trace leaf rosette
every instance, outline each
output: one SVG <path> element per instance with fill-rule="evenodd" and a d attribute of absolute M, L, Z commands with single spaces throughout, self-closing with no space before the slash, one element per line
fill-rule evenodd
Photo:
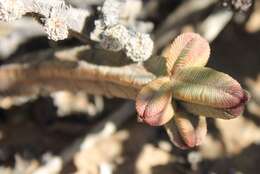
<path fill-rule="evenodd" d="M 201 144 L 207 132 L 206 117 L 210 117 L 224 119 L 231 119 L 236 117 L 242 115 L 246 103 L 249 99 L 249 95 L 234 78 L 228 75 L 210 68 L 204 67 L 208 61 L 210 53 L 210 48 L 208 42 L 198 34 L 192 33 L 183 33 L 175 39 L 171 45 L 167 47 L 163 53 L 165 61 L 166 73 L 144 86 L 140 91 L 136 99 L 136 108 L 140 120 L 150 125 L 155 126 L 165 125 L 166 130 L 173 144 L 183 149 L 191 148 Z"/>

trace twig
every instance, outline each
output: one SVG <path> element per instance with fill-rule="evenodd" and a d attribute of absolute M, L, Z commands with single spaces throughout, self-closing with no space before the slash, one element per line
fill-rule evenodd
<path fill-rule="evenodd" d="M 190 0 L 182 5 L 174 12 L 168 17 L 166 21 L 162 26 L 156 33 L 157 38 L 156 41 L 156 46 L 157 50 L 162 48 L 168 43 L 172 41 L 172 38 L 176 36 L 186 26 L 190 23 L 190 16 L 194 13 L 199 12 L 203 17 L 203 12 L 200 10 L 208 8 L 216 2 L 216 0 L 206 1 L 208 2 L 200 1 L 199 3 L 195 0 Z M 200 34 L 204 37 L 210 42 L 212 42 L 229 22 L 230 22 L 233 16 L 233 12 L 223 9 L 215 8 L 210 14 L 209 16 L 198 21 L 198 19 L 192 26 L 192 31 Z"/>
<path fill-rule="evenodd" d="M 248 32 L 252 33 L 259 32 L 260 30 L 260 19 L 259 21 L 260 15 L 260 1 L 255 1 L 255 6 L 252 14 L 247 22 L 245 27 Z"/>
<path fill-rule="evenodd" d="M 193 0 L 188 0 L 180 5 L 180 7 L 179 7 L 170 14 L 163 23 L 160 28 L 158 28 L 155 34 L 156 39 L 157 38 L 159 37 L 169 30 L 173 28 L 177 25 L 184 22 L 185 18 L 189 17 L 193 14 L 207 8 L 211 5 L 217 2 L 217 0 L 199 0 L 201 1 Z"/>
<path fill-rule="evenodd" d="M 154 52 L 156 52 L 156 53 L 164 47 L 169 43 L 180 33 L 184 26 L 192 24 L 196 21 L 197 23 L 198 19 L 198 15 L 201 19 L 202 18 L 206 10 L 211 6 L 217 2 L 217 0 L 199 0 L 201 1 L 193 0 L 190 0 L 183 2 L 177 9 L 173 11 L 161 25 L 161 27 L 159 27 L 155 33 L 155 43 L 156 43 Z M 193 19 L 196 18 L 195 20 Z"/>
<path fill-rule="evenodd" d="M 200 24 L 199 25 L 197 29 L 200 34 L 204 37 L 210 42 L 212 42 L 218 35 L 229 22 L 231 21 L 233 14 L 231 11 L 227 10 L 221 10 L 214 13 L 213 13 L 208 17 Z"/>
<path fill-rule="evenodd" d="M 143 66 L 135 64 L 116 67 L 101 65 L 97 65 L 83 61 L 64 60 L 63 53 L 58 53 L 55 55 L 50 51 L 45 51 L 40 53 L 31 54 L 21 58 L 20 62 L 16 62 L 4 65 L 0 67 L 0 96 L 20 96 L 44 94 L 49 94 L 56 91 L 65 90 L 78 92 L 79 91 L 85 92 L 88 94 L 100 95 L 131 99 L 135 99 L 138 92 L 141 87 L 156 77 L 153 74 L 145 70 Z M 88 47 L 81 47 L 65 51 L 67 56 L 75 60 L 79 59 L 77 57 L 82 52 L 86 52 L 82 56 L 96 60 L 106 59 L 103 54 L 97 52 L 103 52 L 100 50 L 91 49 Z"/>

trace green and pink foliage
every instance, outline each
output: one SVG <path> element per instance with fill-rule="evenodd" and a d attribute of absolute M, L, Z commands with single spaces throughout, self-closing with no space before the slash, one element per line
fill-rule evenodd
<path fill-rule="evenodd" d="M 180 148 L 185 149 L 194 147 L 201 144 L 206 134 L 207 130 L 206 117 L 229 119 L 242 115 L 245 104 L 249 98 L 248 94 L 235 79 L 228 75 L 210 68 L 203 67 L 208 63 L 210 52 L 210 48 L 208 42 L 198 34 L 192 33 L 184 33 L 177 37 L 171 45 L 162 53 L 165 60 L 166 74 L 157 78 L 143 87 L 136 99 L 136 107 L 140 120 L 150 125 L 155 126 L 165 125 L 166 130 L 169 135 L 172 142 Z"/>

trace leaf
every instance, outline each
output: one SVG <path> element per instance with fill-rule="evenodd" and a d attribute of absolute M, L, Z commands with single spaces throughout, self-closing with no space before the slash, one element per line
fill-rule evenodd
<path fill-rule="evenodd" d="M 205 117 L 197 116 L 190 114 L 184 111 L 179 111 L 178 113 L 177 111 L 174 118 L 180 134 L 182 137 L 187 146 L 191 148 L 201 144 L 202 142 L 202 141 L 206 135 L 207 129 L 206 119 Z"/>
<path fill-rule="evenodd" d="M 241 87 L 239 83 L 227 74 L 208 68 L 202 67 L 191 67 L 189 68 L 185 68 L 179 71 L 172 79 L 172 83 L 173 97 L 176 99 L 190 103 L 200 104 L 201 105 L 210 106 L 216 108 L 232 108 L 244 103 L 248 100 L 248 96 Z"/>
<path fill-rule="evenodd" d="M 174 118 L 169 122 L 165 125 L 166 130 L 172 142 L 178 147 L 182 149 L 186 149 L 196 147 L 194 146 L 200 145 L 205 137 L 207 132 L 207 128 L 206 119 L 205 117 L 197 116 L 195 116 L 186 112 L 183 110 L 178 110 L 175 114 Z"/>
<path fill-rule="evenodd" d="M 197 138 L 196 141 L 196 146 L 197 146 L 201 145 L 205 138 L 207 134 L 207 125 L 206 118 L 203 117 L 205 116 L 198 116 L 198 125 L 195 131 L 196 131 Z"/>
<path fill-rule="evenodd" d="M 174 74 L 182 68 L 186 67 L 197 66 L 205 66 L 207 63 L 209 58 L 210 52 L 210 48 L 208 42 L 198 34 L 192 33 L 183 33 L 176 38 L 170 46 L 166 48 L 163 54 L 166 60 L 166 64 L 168 75 L 172 75 Z"/>
<path fill-rule="evenodd" d="M 180 134 L 178 131 L 178 129 L 175 123 L 174 119 L 170 120 L 166 125 L 165 123 L 165 129 L 169 137 L 171 142 L 177 147 L 184 150 L 189 148 L 185 143 Z"/>
<path fill-rule="evenodd" d="M 163 76 L 167 75 L 166 68 L 166 63 L 164 58 L 159 56 L 152 56 L 152 57 L 148 59 L 148 60 L 143 63 L 145 68 L 150 72 L 151 72 L 157 76 L 157 77 L 162 76 Z"/>
<path fill-rule="evenodd" d="M 171 103 L 172 98 L 172 94 L 171 89 L 169 85 L 171 80 L 167 77 L 161 77 L 149 83 L 144 87 L 141 90 L 136 99 L 136 109 L 138 113 L 139 117 L 139 119 L 150 125 L 155 126 L 159 126 L 164 124 L 170 120 L 173 117 L 174 113 Z"/>
<path fill-rule="evenodd" d="M 193 114 L 199 115 L 198 114 L 208 117 L 224 119 L 232 119 L 237 117 L 238 116 L 242 115 L 244 109 L 244 105 L 238 106 L 237 111 L 236 109 L 236 114 L 232 113 L 232 110 L 230 109 L 216 108 L 202 105 L 190 103 L 184 102 L 178 102 L 184 109 Z"/>

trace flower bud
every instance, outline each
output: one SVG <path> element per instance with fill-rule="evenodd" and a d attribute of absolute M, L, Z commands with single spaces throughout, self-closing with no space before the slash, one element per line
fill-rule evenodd
<path fill-rule="evenodd" d="M 172 97 L 172 93 L 170 83 L 170 79 L 167 77 L 161 77 L 149 83 L 144 87 L 141 90 L 136 99 L 136 109 L 140 120 L 152 126 L 160 126 L 164 124 L 170 120 L 173 117 L 174 113 L 171 103 Z"/>
<path fill-rule="evenodd" d="M 207 131 L 206 118 L 204 117 L 199 116 L 195 116 L 184 111 L 179 110 L 175 112 L 175 115 L 173 119 L 165 125 L 166 130 L 173 144 L 182 149 L 185 149 L 192 148 L 201 144 L 206 135 Z"/>

